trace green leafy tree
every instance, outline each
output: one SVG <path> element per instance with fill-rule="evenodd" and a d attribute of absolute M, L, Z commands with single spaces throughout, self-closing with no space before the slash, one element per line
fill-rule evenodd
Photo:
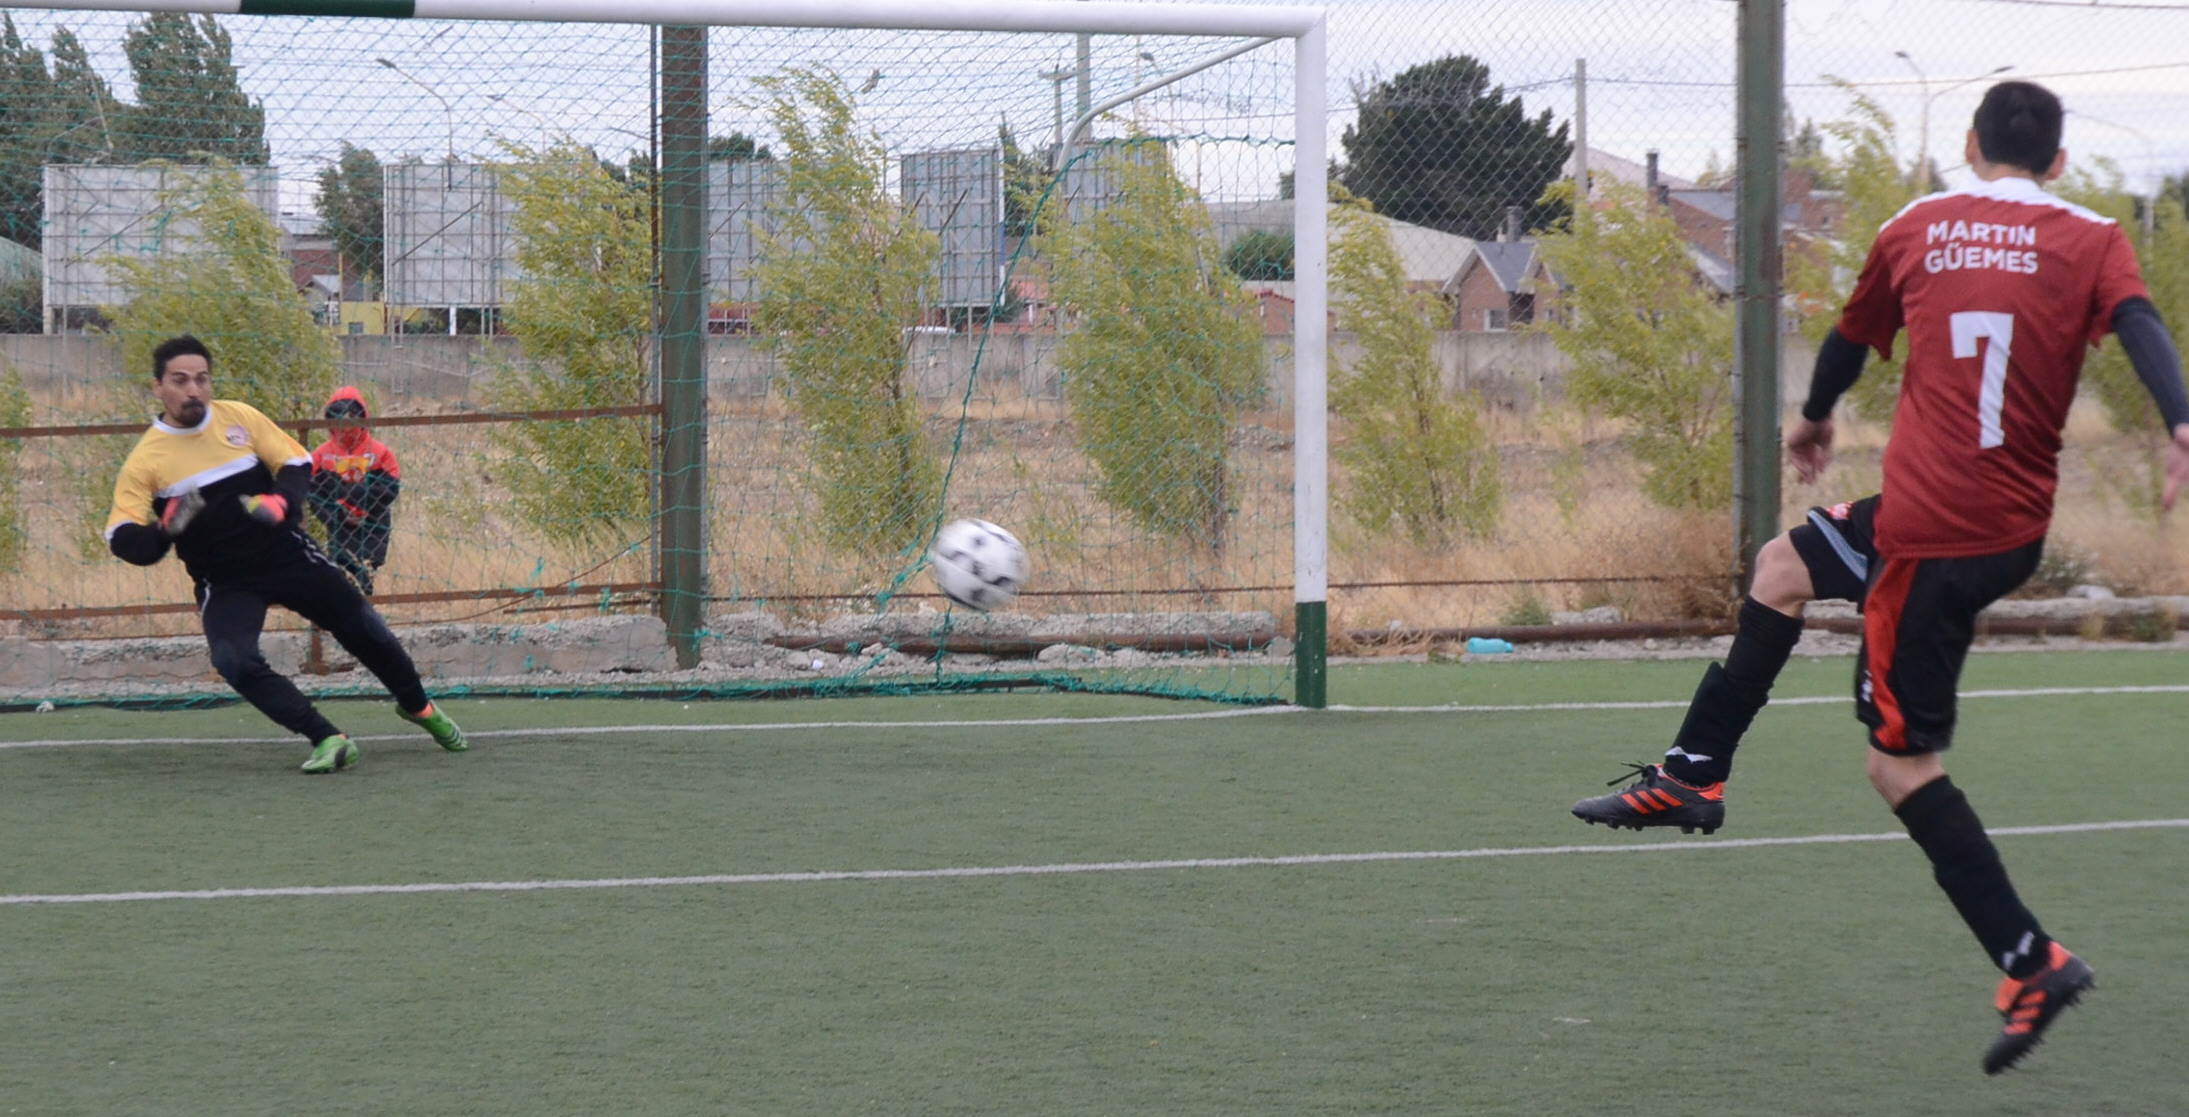
<path fill-rule="evenodd" d="M 1849 117 L 1824 124 L 1823 131 L 1843 149 L 1836 157 L 1820 150 L 1812 159 L 1839 182 L 1844 209 L 1838 240 L 1814 243 L 1788 252 L 1785 265 L 1787 299 L 1798 317 L 1802 337 L 1819 344 L 1834 326 L 1880 228 L 1918 195 L 1896 157 L 1895 121 L 1871 98 L 1842 83 L 1853 100 Z M 1882 360 L 1872 354 L 1862 376 L 1844 397 L 1858 414 L 1877 423 L 1890 423 L 1901 380 L 1900 360 Z"/>
<path fill-rule="evenodd" d="M 617 180 L 589 148 L 567 138 L 541 151 L 508 143 L 500 183 L 513 211 L 517 263 L 522 272 L 503 309 L 503 319 L 526 359 L 489 382 L 487 397 L 496 408 L 514 411 L 626 407 L 645 403 L 653 368 L 651 206 L 647 191 Z M 494 438 L 510 459 L 500 467 L 518 514 L 551 541 L 580 544 L 616 541 L 640 529 L 650 515 L 652 477 L 648 423 L 636 417 L 504 424 Z"/>
<path fill-rule="evenodd" d="M 1700 281 L 1686 243 L 1672 217 L 1632 186 L 1598 186 L 1606 202 L 1585 222 L 1568 222 L 1539 241 L 1539 251 L 1561 283 L 1560 314 L 1543 327 L 1571 362 L 1567 392 L 1577 402 L 1626 423 L 1632 453 L 1645 466 L 1644 492 L 1661 506 L 1686 509 L 1721 509 L 1731 501 L 1733 316 L 1729 307 L 1719 304 Z M 1559 183 L 1552 190 L 1571 192 L 1570 183 Z"/>
<path fill-rule="evenodd" d="M 1356 335 L 1360 356 L 1347 368 L 1332 354 L 1331 410 L 1347 425 L 1335 455 L 1351 477 L 1344 507 L 1372 535 L 1402 528 L 1417 545 L 1439 545 L 1459 536 L 1483 538 L 1495 531 L 1503 502 L 1497 453 L 1481 428 L 1474 393 L 1448 398 L 1433 354 L 1434 324 L 1444 305 L 1434 294 L 1409 291 L 1404 267 L 1386 226 L 1365 203 L 1349 199 L 1333 209 L 1329 265 L 1331 300 L 1341 327 Z"/>
<path fill-rule="evenodd" d="M 1024 151 L 1007 123 L 999 126 L 999 142 L 1004 180 L 1004 231 L 1007 236 L 1025 236 L 1036 232 L 1035 215 L 1054 178 L 1044 162 Z"/>
<path fill-rule="evenodd" d="M 1221 551 L 1226 545 L 1230 511 L 1228 441 L 1233 426 L 1260 386 L 1263 360 L 1250 300 L 1222 265 L 1212 228 L 1198 199 L 1175 175 L 1167 148 L 1142 140 L 1104 157 L 1104 170 L 1117 193 L 1078 223 L 1066 224 L 1054 209 L 1043 216 L 1053 296 L 1078 324 L 1060 343 L 1057 362 L 1065 374 L 1066 398 L 1086 450 L 1101 474 L 1098 490 L 1105 500 L 1149 530 Z"/>
<path fill-rule="evenodd" d="M 67 27 L 56 28 L 52 41 L 52 95 L 44 141 L 39 146 L 43 163 L 110 163 L 124 159 L 128 153 L 119 149 L 124 105 L 115 98 L 107 81 L 95 70 L 82 44 Z"/>
<path fill-rule="evenodd" d="M 1294 279 L 1295 237 L 1290 231 L 1275 232 L 1256 230 L 1240 236 L 1224 251 L 1223 260 L 1226 269 L 1239 278 L 1248 281 L 1290 281 Z"/>
<path fill-rule="evenodd" d="M 14 573 L 20 569 L 27 542 L 25 517 L 20 492 L 20 456 L 23 445 L 22 439 L 0 439 L 0 573 Z M 17 371 L 5 358 L 0 358 L 0 427 L 18 427 L 31 425 L 33 412 L 31 400 Z"/>
<path fill-rule="evenodd" d="M 54 91 L 42 51 L 23 43 L 9 13 L 0 12 L 0 236 L 36 248 L 42 241 L 41 167 L 45 160 L 42 148 L 49 135 Z"/>
<path fill-rule="evenodd" d="M 130 378 L 127 402 L 115 401 L 115 411 L 138 408 L 149 375 L 151 351 L 159 342 L 185 332 L 201 338 L 214 353 L 219 396 L 248 403 L 277 421 L 318 414 L 339 378 L 340 344 L 313 320 L 310 307 L 294 287 L 277 225 L 248 199 L 241 176 L 231 167 L 216 165 L 196 174 L 175 176 L 157 198 L 166 226 L 178 240 L 154 258 L 118 257 L 105 261 L 128 297 L 122 305 L 106 309 L 124 370 L 142 370 L 143 379 Z M 98 535 L 120 457 L 78 471 L 87 487 L 85 538 L 93 555 L 104 554 Z"/>
<path fill-rule="evenodd" d="M 138 160 L 163 159 L 183 163 L 223 162 L 263 166 L 271 160 L 264 134 L 264 109 L 240 89 L 228 35 L 211 14 L 196 18 L 178 13 L 155 13 L 130 27 L 123 44 L 136 83 L 138 103 L 124 114 L 128 153 Z"/>
<path fill-rule="evenodd" d="M 1358 93 L 1358 117 L 1340 139 L 1348 160 L 1339 177 L 1344 186 L 1388 217 L 1481 240 L 1496 235 L 1506 205 L 1526 206 L 1528 228 L 1546 228 L 1563 210 L 1544 190 L 1560 175 L 1571 148 L 1566 125 L 1553 126 L 1549 109 L 1530 119 L 1518 95 L 1508 99 L 1502 86 L 1491 86 L 1489 67 L 1471 56 L 1457 55 L 1418 65 Z"/>
<path fill-rule="evenodd" d="M 918 554 L 941 507 L 943 475 L 909 375 L 909 329 L 920 322 L 941 246 L 888 186 L 889 154 L 878 135 L 859 126 L 854 96 L 836 73 L 821 69 L 792 69 L 757 81 L 769 100 L 765 108 L 783 145 L 783 188 L 774 231 L 762 233 L 754 275 L 760 295 L 753 321 L 775 347 L 791 401 L 804 426 L 824 533 L 836 545 L 873 558 Z"/>
<path fill-rule="evenodd" d="M 728 134 L 711 136 L 707 144 L 707 160 L 712 161 L 771 161 L 774 157 L 769 148 L 752 137 L 741 132 L 734 131 Z"/>
<path fill-rule="evenodd" d="M 384 169 L 373 151 L 342 141 L 336 162 L 319 170 L 315 208 L 321 219 L 323 231 L 331 238 L 343 262 L 345 274 L 377 278 L 382 271 L 384 238 Z"/>
<path fill-rule="evenodd" d="M 216 165 L 196 174 L 173 176 L 157 199 L 168 228 L 185 241 L 152 258 L 116 257 L 106 262 L 128 296 L 125 304 L 107 310 L 124 369 L 150 369 L 150 351 L 163 339 L 184 333 L 196 334 L 214 351 L 221 396 L 246 402 L 277 419 L 316 415 L 339 380 L 340 346 L 312 317 L 310 306 L 295 288 L 277 225 L 247 197 L 242 178 L 233 167 Z"/>

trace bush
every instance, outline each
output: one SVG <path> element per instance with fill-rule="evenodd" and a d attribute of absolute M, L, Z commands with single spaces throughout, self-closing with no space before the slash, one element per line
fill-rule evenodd
<path fill-rule="evenodd" d="M 1226 544 L 1230 510 L 1228 444 L 1233 425 L 1261 387 L 1261 343 L 1249 300 L 1232 275 L 1220 268 L 1213 231 L 1192 192 L 1175 177 L 1167 148 L 1143 139 L 1103 158 L 1105 173 L 1118 192 L 1099 210 L 1068 226 L 1053 207 L 1042 216 L 1054 298 L 1077 322 L 1058 347 L 1068 406 L 1101 477 L 1097 489 L 1105 500 L 1151 531 L 1222 551 Z"/>
<path fill-rule="evenodd" d="M 1697 274 L 1684 239 L 1672 218 L 1634 188 L 1614 184 L 1604 191 L 1612 204 L 1582 220 L 1570 219 L 1539 241 L 1540 251 L 1562 283 L 1559 307 L 1543 327 L 1572 362 L 1567 391 L 1576 402 L 1627 423 L 1630 449 L 1645 468 L 1644 493 L 1657 504 L 1675 509 L 1723 509 L 1731 503 L 1733 311 L 1715 300 Z M 1571 183 L 1561 183 L 1552 192 L 1571 192 Z"/>
<path fill-rule="evenodd" d="M 645 403 L 653 362 L 651 204 L 643 182 L 636 186 L 612 178 L 589 149 L 565 139 L 543 151 L 505 144 L 514 161 L 502 169 L 502 185 L 514 207 L 518 262 L 525 278 L 510 293 L 503 317 L 527 358 L 526 366 L 506 368 L 488 384 L 490 406 L 513 411 L 624 407 Z M 638 418 L 499 424 L 493 437 L 512 459 L 499 469 L 519 514 L 552 541 L 603 543 L 639 532 L 653 505 L 649 424 Z"/>
<path fill-rule="evenodd" d="M 823 531 L 835 545 L 871 557 L 915 558 L 939 519 L 944 475 L 928 436 L 907 365 L 910 327 L 919 324 L 940 244 L 888 186 L 889 155 L 879 136 L 857 129 L 855 103 L 837 74 L 796 68 L 757 83 L 771 98 L 765 108 L 783 141 L 783 193 L 774 233 L 763 231 L 754 272 L 760 295 L 753 323 L 777 348 L 792 404 L 806 428 Z"/>
<path fill-rule="evenodd" d="M 1499 459 L 1478 421 L 1477 397 L 1470 391 L 1448 399 L 1433 354 L 1434 322 L 1444 306 L 1434 295 L 1410 293 L 1401 261 L 1386 227 L 1363 202 L 1349 202 L 1335 209 L 1330 267 L 1332 302 L 1342 326 L 1356 334 L 1361 354 L 1349 369 L 1332 360 L 1331 410 L 1347 424 L 1334 454 L 1351 476 L 1343 507 L 1372 535 L 1402 528 L 1417 545 L 1440 545 L 1459 535 L 1482 539 L 1496 530 L 1502 505 Z"/>

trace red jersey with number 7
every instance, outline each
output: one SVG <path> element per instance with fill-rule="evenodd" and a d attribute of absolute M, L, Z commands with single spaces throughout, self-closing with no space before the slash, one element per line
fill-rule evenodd
<path fill-rule="evenodd" d="M 2009 177 L 1919 199 L 1882 226 L 1837 327 L 1842 336 L 1890 358 L 1896 333 L 1908 332 L 1903 381 L 1884 458 L 1883 494 L 1876 517 L 1876 546 L 1885 556 L 1917 558 L 1981 555 L 2011 550 L 2044 537 L 2052 519 L 2061 436 L 2086 354 L 2109 330 L 2113 311 L 2124 299 L 2147 294 L 2133 249 L 2114 221 L 2052 196 L 2030 179 Z"/>

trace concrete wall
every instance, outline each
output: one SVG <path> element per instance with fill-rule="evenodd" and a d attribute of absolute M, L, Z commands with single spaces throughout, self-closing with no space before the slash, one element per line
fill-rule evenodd
<path fill-rule="evenodd" d="M 392 335 L 342 337 L 346 382 L 360 385 L 379 406 L 415 412 L 482 401 L 487 380 L 523 359 L 513 338 L 480 336 Z M 1546 335 L 1522 332 L 1437 332 L 1433 349 L 1448 388 L 1478 390 L 1492 407 L 1521 411 L 1561 398 L 1568 363 Z M 994 391 L 1037 398 L 1058 398 L 1063 386 L 1055 361 L 1055 334 L 999 334 L 991 336 L 925 335 L 914 338 L 910 363 L 921 394 L 940 401 L 958 398 L 977 354 L 984 384 Z M 149 370 L 122 370 L 111 339 L 78 335 L 0 335 L 0 353 L 21 376 L 36 401 L 52 400 L 107 380 L 149 386 Z M 776 369 L 765 346 L 746 336 L 710 336 L 706 352 L 712 394 L 718 401 L 765 395 Z M 1291 337 L 1264 338 L 1269 407 L 1288 406 L 1293 370 Z M 1782 360 L 1782 399 L 1789 410 L 1805 395 L 1813 351 L 1798 339 L 1789 342 Z M 1352 335 L 1340 333 L 1335 338 L 1336 358 L 1343 363 L 1358 354 Z"/>

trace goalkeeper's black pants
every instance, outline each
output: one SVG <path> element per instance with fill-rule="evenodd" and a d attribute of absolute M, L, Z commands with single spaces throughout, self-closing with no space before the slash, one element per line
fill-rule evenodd
<path fill-rule="evenodd" d="M 197 583 L 196 596 L 213 666 L 235 691 L 273 721 L 314 743 L 340 732 L 290 680 L 273 669 L 261 653 L 260 640 L 268 607 L 278 604 L 324 630 L 387 688 L 403 710 L 416 713 L 430 703 L 410 656 L 358 588 L 316 545 L 307 545 L 305 555 L 276 569 Z"/>

